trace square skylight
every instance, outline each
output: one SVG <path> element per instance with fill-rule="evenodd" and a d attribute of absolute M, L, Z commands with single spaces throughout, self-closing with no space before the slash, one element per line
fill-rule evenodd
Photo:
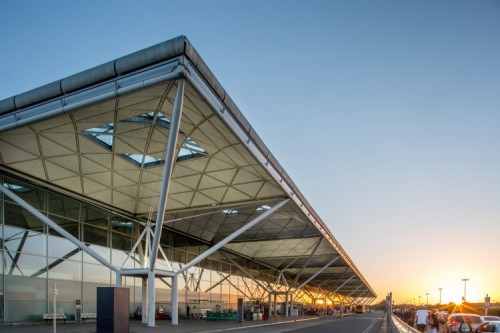
<path fill-rule="evenodd" d="M 96 127 L 84 130 L 83 135 L 111 151 L 113 150 L 114 138 L 114 123 L 108 123 Z M 166 129 L 170 129 L 170 121 L 162 112 L 149 112 L 140 115 L 122 120 L 120 122 L 134 123 L 138 124 L 156 126 L 161 127 Z M 178 152 L 177 161 L 183 161 L 206 156 L 208 153 L 202 148 L 191 138 L 188 136 Z M 143 154 L 131 153 L 120 153 L 119 155 L 127 160 L 137 166 L 151 167 L 161 165 L 165 160 L 152 156 Z"/>

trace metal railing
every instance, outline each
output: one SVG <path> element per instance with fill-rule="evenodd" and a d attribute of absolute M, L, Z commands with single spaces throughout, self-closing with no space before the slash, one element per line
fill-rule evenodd
<path fill-rule="evenodd" d="M 416 329 L 410 326 L 398 317 L 395 315 L 391 315 L 389 316 L 388 317 L 390 322 L 388 326 L 390 327 L 389 332 L 394 333 L 418 333 L 420 332 Z"/>

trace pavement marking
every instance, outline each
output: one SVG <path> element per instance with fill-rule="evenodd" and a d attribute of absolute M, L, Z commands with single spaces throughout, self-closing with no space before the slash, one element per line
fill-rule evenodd
<path fill-rule="evenodd" d="M 253 325 L 251 325 L 236 327 L 227 328 L 198 332 L 201 333 L 220 332 L 237 330 L 246 329 L 250 329 L 256 327 L 262 327 L 276 325 L 290 323 L 301 322 L 306 321 L 317 320 L 321 318 L 319 317 L 315 318 L 299 319 L 293 320 L 284 321 L 269 323 Z"/>

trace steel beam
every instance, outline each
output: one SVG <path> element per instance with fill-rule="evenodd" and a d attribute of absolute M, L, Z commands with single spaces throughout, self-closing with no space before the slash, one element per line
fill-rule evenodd
<path fill-rule="evenodd" d="M 339 256 L 337 256 L 326 265 L 304 282 L 298 287 L 295 289 L 300 289 L 312 280 L 318 275 L 321 273 L 336 261 L 341 257 Z"/>
<path fill-rule="evenodd" d="M 350 281 L 350 280 L 356 276 L 356 274 L 354 274 L 349 278 L 337 288 L 334 292 L 335 293 L 337 293 L 337 291 Z"/>
<path fill-rule="evenodd" d="M 171 123 L 165 158 L 165 165 L 163 171 L 163 175 L 160 196 L 158 204 L 154 236 L 151 253 L 150 254 L 150 269 L 154 270 L 160 240 L 163 227 L 163 223 L 168 196 L 169 189 L 172 170 L 174 165 L 177 147 L 177 143 L 183 107 L 184 83 L 184 77 L 178 80 L 178 87 L 172 113 L 173 113 Z"/>
<path fill-rule="evenodd" d="M 0 191 L 20 205 L 23 208 L 29 212 L 37 218 L 42 222 L 50 227 L 63 236 L 82 250 L 102 264 L 113 271 L 117 272 L 117 269 L 113 266 L 101 256 L 83 243 L 63 228 L 33 207 L 17 195 L 8 189 L 2 184 L 0 184 Z"/>
<path fill-rule="evenodd" d="M 271 215 L 287 203 L 290 199 L 285 199 L 274 206 L 265 212 L 261 214 L 225 238 L 191 261 L 175 273 L 178 275 L 185 271 L 204 260 L 209 256 L 214 253 L 237 237 L 244 233 L 246 231 Z"/>
<path fill-rule="evenodd" d="M 221 254 L 227 259 L 241 271 L 252 280 L 259 286 L 265 290 L 267 290 L 267 288 L 256 279 L 249 273 L 237 263 L 231 258 L 227 256 L 222 252 Z"/>
<path fill-rule="evenodd" d="M 299 273 L 297 274 L 295 278 L 291 284 L 290 288 L 288 290 L 290 291 L 297 282 L 300 277 L 303 273 L 305 269 L 309 264 L 313 256 L 316 252 L 319 247 L 322 243 L 324 238 L 322 237 L 321 237 L 315 246 L 313 250 L 309 256 L 306 262 Z"/>

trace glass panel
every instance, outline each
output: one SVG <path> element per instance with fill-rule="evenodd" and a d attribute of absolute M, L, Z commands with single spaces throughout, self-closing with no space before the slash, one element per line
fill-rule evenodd
<path fill-rule="evenodd" d="M 9 275 L 23 276 L 46 277 L 46 257 L 37 256 L 20 253 L 12 253 L 5 250 L 4 263 L 6 269 L 5 273 Z"/>
<path fill-rule="evenodd" d="M 5 204 L 5 225 L 15 226 L 30 230 L 43 231 L 43 223 L 36 218 L 25 210 L 20 206 L 16 204 L 10 203 L 6 201 Z"/>
<path fill-rule="evenodd" d="M 49 257 L 62 258 L 66 257 L 68 260 L 71 256 L 72 259 L 80 259 L 79 254 L 80 250 L 77 246 L 68 240 L 64 238 L 56 236 L 48 236 L 48 253 Z"/>
<path fill-rule="evenodd" d="M 110 258 L 110 250 L 108 247 L 98 246 L 90 244 L 90 245 L 87 244 L 89 247 L 91 249 L 107 261 L 109 262 Z M 101 265 L 98 261 L 85 252 L 83 252 L 83 261 L 88 263 L 92 263 Z"/>
<path fill-rule="evenodd" d="M 29 322 L 42 321 L 43 313 L 47 312 L 47 301 L 31 301 L 5 301 L 5 322 Z"/>
<path fill-rule="evenodd" d="M 84 263 L 83 271 L 84 281 L 87 282 L 92 282 L 105 283 L 109 285 L 111 282 L 111 273 L 110 269 L 101 265 L 97 265 Z"/>
<path fill-rule="evenodd" d="M 54 282 L 56 283 L 56 288 L 58 291 L 57 302 L 62 301 L 70 301 L 81 300 L 82 296 L 82 282 L 76 282 L 68 281 L 56 280 L 58 281 L 49 281 L 48 283 L 49 287 L 49 291 L 48 296 L 49 302 L 53 302 L 53 290 Z"/>
<path fill-rule="evenodd" d="M 24 229 L 15 228 L 13 227 L 5 226 L 5 234 L 4 245 L 6 250 L 10 251 L 11 254 L 16 252 L 33 253 L 31 254 L 46 255 L 46 235 L 38 232 L 28 231 Z"/>
<path fill-rule="evenodd" d="M 94 226 L 100 226 L 103 228 L 107 229 L 108 225 L 109 213 L 105 211 L 92 206 L 86 205 L 84 205 L 83 210 L 83 217 L 84 215 L 83 221 Z"/>
<path fill-rule="evenodd" d="M 155 291 L 155 297 L 157 302 L 166 302 L 170 303 L 171 301 L 171 291 L 170 289 L 156 288 Z M 179 292 L 179 299 L 181 296 L 182 292 Z"/>
<path fill-rule="evenodd" d="M 77 239 L 80 239 L 79 234 L 79 223 L 75 221 L 67 219 L 52 215 L 50 219 L 69 233 Z M 61 236 L 58 232 L 51 228 L 49 228 L 49 234 L 57 236 Z"/>
<path fill-rule="evenodd" d="M 89 243 L 102 246 L 104 247 L 108 247 L 108 239 L 107 220 L 106 222 L 106 226 L 105 227 L 99 226 L 100 227 L 96 227 L 89 225 L 83 225 L 83 239 L 85 243 Z M 109 259 L 109 255 L 108 253 L 108 257 Z"/>
<path fill-rule="evenodd" d="M 47 296 L 47 280 L 38 278 L 29 278 L 21 277 L 5 276 L 5 300 L 46 300 Z"/>
<path fill-rule="evenodd" d="M 29 184 L 9 177 L 5 177 L 4 186 L 5 186 L 16 194 L 33 207 L 38 210 L 43 211 L 44 205 L 44 196 L 45 192 L 41 189 L 35 187 Z M 13 202 L 12 200 L 5 196 L 6 201 Z"/>
<path fill-rule="evenodd" d="M 80 203 L 76 200 L 69 198 L 63 196 L 52 192 L 48 192 L 49 200 L 49 215 L 55 215 L 76 221 L 79 220 L 80 214 Z"/>
<path fill-rule="evenodd" d="M 96 302 L 83 302 L 82 305 L 82 313 L 97 313 L 97 309 Z"/>
<path fill-rule="evenodd" d="M 82 277 L 82 266 L 81 262 L 78 262 L 67 260 L 49 258 L 49 278 L 56 279 L 60 279 L 76 281 L 81 281 Z"/>

